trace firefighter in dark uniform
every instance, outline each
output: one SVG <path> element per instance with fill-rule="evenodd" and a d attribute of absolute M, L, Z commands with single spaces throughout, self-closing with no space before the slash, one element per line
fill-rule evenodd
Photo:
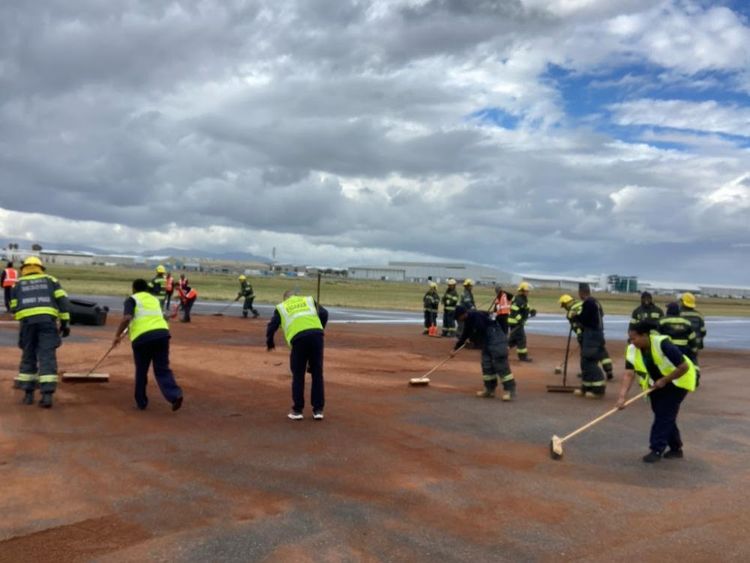
<path fill-rule="evenodd" d="M 580 283 L 579 288 L 579 296 L 582 301 L 580 313 L 574 316 L 575 321 L 579 324 L 582 330 L 581 343 L 581 369 L 582 379 L 581 388 L 574 390 L 574 395 L 592 399 L 602 398 L 606 390 L 605 376 L 599 364 L 606 355 L 603 321 L 603 311 L 601 305 L 592 295 L 588 283 Z"/>
<path fill-rule="evenodd" d="M 12 290 L 10 305 L 16 320 L 20 321 L 19 347 L 23 350 L 18 375 L 16 379 L 17 386 L 25 391 L 23 403 L 28 405 L 33 404 L 35 387 L 39 386 L 42 395 L 39 405 L 45 408 L 51 408 L 58 378 L 57 373 L 56 348 L 61 344 L 60 336 L 67 337 L 70 333 L 69 323 L 70 319 L 68 298 L 57 279 L 44 273 L 43 262 L 36 256 L 31 256 L 25 259 L 21 267 L 21 276 Z M 59 331 L 57 323 L 58 318 L 60 322 Z"/>
<path fill-rule="evenodd" d="M 141 410 L 146 410 L 149 401 L 146 393 L 148 368 L 153 363 L 154 377 L 163 396 L 172 406 L 173 411 L 179 410 L 183 402 L 183 392 L 176 382 L 169 364 L 169 347 L 170 335 L 168 323 L 164 317 L 161 306 L 157 298 L 151 294 L 149 285 L 144 279 L 135 279 L 132 285 L 133 294 L 124 303 L 123 317 L 117 329 L 112 346 L 118 345 L 127 329 L 131 341 L 135 367 L 135 399 L 137 407 Z"/>
<path fill-rule="evenodd" d="M 700 371 L 697 362 L 697 354 L 698 348 L 697 337 L 689 320 L 680 315 L 680 305 L 676 302 L 667 304 L 665 316 L 660 319 L 658 332 L 669 337 L 671 342 L 684 354 L 692 361 L 695 366 L 696 372 L 696 381 L 699 385 L 700 377 Z"/>
<path fill-rule="evenodd" d="M 448 286 L 442 298 L 443 310 L 444 310 L 442 336 L 455 336 L 456 332 L 455 309 L 459 301 L 459 297 L 456 288 L 456 280 L 451 278 L 447 280 Z"/>
<path fill-rule="evenodd" d="M 460 304 L 456 309 L 456 318 L 463 323 L 463 330 L 451 354 L 451 358 L 460 347 L 469 340 L 482 350 L 481 361 L 484 389 L 475 394 L 481 398 L 494 398 L 498 382 L 501 382 L 503 390 L 502 401 L 512 401 L 516 395 L 516 384 L 509 365 L 508 356 L 508 343 L 506 331 L 491 317 L 489 312 L 476 310 L 470 311 Z"/>
<path fill-rule="evenodd" d="M 580 348 L 582 344 L 583 336 L 583 329 L 577 319 L 583 305 L 582 301 L 576 300 L 570 295 L 565 294 L 560 297 L 559 302 L 560 306 L 566 310 L 566 316 L 575 335 Z M 603 347 L 603 357 L 600 362 L 605 372 L 607 380 L 613 380 L 613 364 L 605 345 Z"/>
<path fill-rule="evenodd" d="M 475 310 L 476 308 L 473 292 L 474 281 L 470 278 L 466 278 L 463 282 L 463 292 L 460 299 L 459 304 L 464 307 L 468 311 Z M 457 327 L 456 335 L 459 336 L 463 333 L 463 325 L 456 315 Z"/>
<path fill-rule="evenodd" d="M 166 298 L 166 268 L 162 265 L 158 265 L 155 271 L 156 273 L 149 284 L 149 290 L 159 301 L 160 305 L 163 310 Z"/>
<path fill-rule="evenodd" d="M 641 302 L 640 306 L 634 309 L 631 316 L 630 325 L 631 327 L 639 322 L 647 322 L 651 324 L 653 330 L 658 330 L 659 321 L 664 315 L 663 310 L 655 304 L 653 302 L 653 296 L 647 291 L 641 292 Z"/>
<path fill-rule="evenodd" d="M 440 299 L 437 289 L 438 287 L 436 282 L 429 282 L 429 288 L 423 297 L 424 324 L 423 335 L 427 335 L 431 326 L 436 326 Z"/>
<path fill-rule="evenodd" d="M 290 367 L 292 374 L 292 408 L 287 417 L 295 421 L 303 419 L 305 380 L 306 369 L 309 364 L 312 382 L 311 393 L 311 403 L 314 420 L 323 420 L 325 402 L 323 368 L 324 344 L 324 329 L 328 320 L 328 310 L 317 304 L 311 296 L 304 297 L 295 295 L 293 290 L 285 291 L 283 302 L 276 307 L 272 317 L 267 326 L 266 335 L 267 351 L 275 350 L 274 336 L 279 327 L 283 329 L 284 336 L 291 349 L 290 358 Z"/>
<path fill-rule="evenodd" d="M 252 312 L 254 318 L 259 318 L 259 313 L 253 306 L 253 304 L 255 297 L 254 291 L 252 286 L 245 275 L 240 275 L 238 279 L 240 283 L 240 289 L 237 296 L 237 299 L 244 298 L 242 313 L 242 318 L 247 318 L 248 314 L 248 311 Z"/>
<path fill-rule="evenodd" d="M 527 340 L 525 332 L 525 325 L 528 319 L 536 316 L 536 310 L 529 307 L 528 300 L 528 294 L 531 286 L 526 282 L 521 282 L 518 287 L 517 294 L 513 297 L 508 318 L 508 325 L 510 332 L 508 346 L 511 348 L 516 347 L 519 360 L 525 362 L 532 362 L 531 358 L 528 357 Z"/>
<path fill-rule="evenodd" d="M 695 309 L 696 301 L 694 294 L 688 292 L 681 294 L 680 301 L 680 316 L 689 320 L 695 333 L 696 337 L 697 350 L 702 350 L 704 347 L 704 341 L 706 334 L 705 320 L 701 313 Z M 696 350 L 695 357 L 695 361 L 697 362 L 698 353 Z"/>
<path fill-rule="evenodd" d="M 631 327 L 628 334 L 630 343 L 626 352 L 626 371 L 621 386 L 617 406 L 624 409 L 627 394 L 637 374 L 642 390 L 653 387 L 649 400 L 654 416 L 650 434 L 650 452 L 642 458 L 647 463 L 657 462 L 664 458 L 678 459 L 683 457 L 681 434 L 676 423 L 681 404 L 689 392 L 695 391 L 696 385 L 696 373 L 692 361 L 671 342 L 667 336 L 656 333 L 649 322 L 643 321 Z"/>

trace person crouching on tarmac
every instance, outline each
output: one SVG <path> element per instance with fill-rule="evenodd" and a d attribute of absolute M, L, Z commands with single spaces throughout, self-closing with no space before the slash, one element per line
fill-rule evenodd
<path fill-rule="evenodd" d="M 501 397 L 503 401 L 510 401 L 516 397 L 516 384 L 508 362 L 508 342 L 506 333 L 502 327 L 491 318 L 489 312 L 473 310 L 468 311 L 464 305 L 458 305 L 455 311 L 457 320 L 463 322 L 463 330 L 452 352 L 452 358 L 468 339 L 481 346 L 481 366 L 484 384 L 484 389 L 477 392 L 477 396 L 483 398 L 494 398 L 499 379 L 502 383 L 503 393 Z"/>
<path fill-rule="evenodd" d="M 21 265 L 21 276 L 11 290 L 10 305 L 11 311 L 19 322 L 19 347 L 23 350 L 16 385 L 26 392 L 22 404 L 33 405 L 35 388 L 38 384 L 42 395 L 39 406 L 51 409 L 58 379 L 57 372 L 56 349 L 61 343 L 60 338 L 69 336 L 70 332 L 69 323 L 70 319 L 68 298 L 57 279 L 44 273 L 43 262 L 36 256 L 28 256 Z M 57 319 L 61 320 L 58 332 Z"/>

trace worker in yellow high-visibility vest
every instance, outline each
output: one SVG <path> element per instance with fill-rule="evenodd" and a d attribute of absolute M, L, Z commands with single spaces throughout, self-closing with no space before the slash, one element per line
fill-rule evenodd
<path fill-rule="evenodd" d="M 290 367 L 292 374 L 292 393 L 293 405 L 287 417 L 292 420 L 303 420 L 305 376 L 306 369 L 309 365 L 312 380 L 311 393 L 313 420 L 323 420 L 325 403 L 323 371 L 324 331 L 328 318 L 328 311 L 317 304 L 311 296 L 297 296 L 290 290 L 284 293 L 283 302 L 276 307 L 272 317 L 267 326 L 266 341 L 268 352 L 275 349 L 274 338 L 275 332 L 281 327 L 288 345 L 291 349 L 290 358 Z"/>
<path fill-rule="evenodd" d="M 183 391 L 176 382 L 169 364 L 169 345 L 170 335 L 168 323 L 164 317 L 162 306 L 157 297 L 151 294 L 151 286 L 143 279 L 135 279 L 132 285 L 133 294 L 125 301 L 122 320 L 116 330 L 113 346 L 119 344 L 127 328 L 132 345 L 135 367 L 135 399 L 137 407 L 142 410 L 146 409 L 149 401 L 146 392 L 148 370 L 152 363 L 157 384 L 163 396 L 172 406 L 173 411 L 179 410 L 183 402 Z"/>
<path fill-rule="evenodd" d="M 654 416 L 650 437 L 650 452 L 642 458 L 647 463 L 657 462 L 664 458 L 683 458 L 683 442 L 676 422 L 681 404 L 689 392 L 695 391 L 696 385 L 696 371 L 693 362 L 671 342 L 668 336 L 652 331 L 653 323 L 650 319 L 645 319 L 629 327 L 629 344 L 626 351 L 626 370 L 621 386 L 617 404 L 618 408 L 624 408 L 628 391 L 637 374 L 642 389 L 655 388 L 648 396 Z"/>

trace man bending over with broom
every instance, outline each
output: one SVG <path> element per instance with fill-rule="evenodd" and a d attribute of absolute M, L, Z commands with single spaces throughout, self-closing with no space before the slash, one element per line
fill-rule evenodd
<path fill-rule="evenodd" d="M 150 293 L 148 283 L 142 279 L 136 279 L 132 285 L 133 295 L 125 301 L 123 317 L 116 331 L 113 346 L 118 345 L 127 328 L 131 340 L 135 366 L 135 399 L 137 407 L 144 411 L 148 405 L 148 399 L 146 394 L 147 376 L 150 365 L 153 363 L 155 379 L 165 399 L 171 403 L 173 412 L 181 407 L 183 400 L 182 390 L 177 384 L 169 364 L 169 345 L 170 335 L 168 323 L 165 319 L 159 300 Z"/>
<path fill-rule="evenodd" d="M 463 330 L 452 352 L 451 357 L 469 340 L 482 347 L 481 363 L 484 385 L 484 389 L 476 393 L 479 398 L 494 398 L 499 379 L 502 383 L 503 389 L 502 401 L 511 401 L 516 395 L 516 384 L 508 363 L 508 338 L 504 329 L 491 318 L 488 312 L 475 310 L 468 311 L 464 305 L 458 305 L 455 310 L 456 319 L 463 323 Z"/>
<path fill-rule="evenodd" d="M 617 404 L 618 408 L 624 408 L 626 397 L 636 374 L 643 389 L 654 388 L 649 397 L 654 417 L 650 435 L 650 452 L 642 458 L 647 463 L 657 462 L 663 458 L 683 458 L 682 441 L 676 422 L 681 404 L 687 394 L 696 389 L 696 373 L 694 363 L 674 345 L 667 336 L 652 332 L 653 325 L 648 321 L 641 321 L 629 327 L 628 335 L 630 340 L 626 354 L 626 372 L 622 382 Z"/>

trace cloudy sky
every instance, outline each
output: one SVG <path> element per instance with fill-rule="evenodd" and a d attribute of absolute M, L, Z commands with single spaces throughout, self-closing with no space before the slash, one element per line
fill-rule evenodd
<path fill-rule="evenodd" d="M 0 237 L 54 242 L 59 247 L 83 243 L 115 251 L 166 247 L 249 252 L 269 257 L 274 246 L 279 260 L 340 266 L 403 259 L 473 261 L 516 272 L 637 274 L 656 279 L 750 284 L 750 8 L 744 0 L 148 0 L 43 0 L 0 3 Z"/>

